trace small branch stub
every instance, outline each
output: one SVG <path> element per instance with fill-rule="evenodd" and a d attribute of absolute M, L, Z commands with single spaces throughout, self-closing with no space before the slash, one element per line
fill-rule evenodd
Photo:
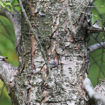
<path fill-rule="evenodd" d="M 12 65 L 7 62 L 6 61 L 7 57 L 0 56 L 0 77 L 4 82 L 6 85 L 7 86 L 9 87 L 14 86 L 14 81 L 15 77 L 17 74 L 17 67 L 13 67 Z"/>

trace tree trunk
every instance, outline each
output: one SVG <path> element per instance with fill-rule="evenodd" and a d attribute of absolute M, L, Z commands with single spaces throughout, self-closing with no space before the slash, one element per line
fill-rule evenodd
<path fill-rule="evenodd" d="M 92 1 L 90 0 L 27 0 L 22 0 L 25 10 L 32 25 L 33 29 L 37 30 L 38 39 L 41 39 L 38 41 L 36 37 L 32 32 L 25 19 L 22 12 L 22 19 L 21 23 L 22 29 L 21 28 L 22 34 L 19 44 L 17 47 L 18 57 L 19 55 L 19 61 L 18 74 L 15 79 L 15 84 L 12 88 L 11 86 L 10 95 L 12 100 L 15 105 L 86 105 L 87 103 L 86 99 L 86 95 L 82 87 L 84 76 L 88 69 L 88 61 L 87 42 L 88 34 L 87 27 L 88 27 L 90 23 L 90 19 L 89 15 L 91 15 L 88 7 Z M 46 62 L 47 59 L 47 64 Z"/>

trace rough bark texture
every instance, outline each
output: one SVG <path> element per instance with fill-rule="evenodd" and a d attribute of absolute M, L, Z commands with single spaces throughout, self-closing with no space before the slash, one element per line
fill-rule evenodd
<path fill-rule="evenodd" d="M 101 83 L 95 87 L 95 90 L 98 93 L 99 97 L 101 97 L 101 100 L 97 100 L 97 105 L 104 105 L 105 104 L 105 80 L 104 80 Z M 103 99 L 103 102 L 102 102 Z M 103 102 L 104 102 L 104 103 Z"/>
<path fill-rule="evenodd" d="M 89 0 L 41 0 L 27 0 L 22 0 L 24 7 L 32 25 L 35 30 L 37 30 L 40 40 L 41 45 L 42 45 L 45 52 L 46 52 L 46 56 L 45 56 L 48 60 L 48 64 L 47 66 L 45 62 L 42 54 L 40 48 L 39 44 L 38 44 L 34 34 L 31 32 L 29 26 L 28 26 L 24 16 L 22 16 L 22 22 L 21 20 L 22 30 L 21 28 L 22 35 L 20 39 L 18 47 L 19 65 L 18 70 L 19 70 L 18 74 L 15 79 L 15 84 L 12 88 L 10 92 L 10 96 L 12 97 L 12 100 L 15 105 L 85 105 L 87 104 L 84 89 L 83 91 L 82 84 L 84 76 L 84 75 L 88 68 L 88 59 L 87 46 L 87 42 L 86 40 L 88 35 L 87 28 L 89 24 L 90 20 L 90 16 L 89 18 L 90 12 L 88 6 L 88 4 L 89 6 L 91 1 Z M 49 66 L 51 68 L 46 68 Z"/>
<path fill-rule="evenodd" d="M 87 33 L 86 28 L 88 24 L 87 17 L 87 15 L 83 13 L 86 12 L 88 8 L 86 7 L 89 5 L 89 1 L 81 0 L 76 0 L 72 1 L 68 0 L 63 0 L 39 1 L 31 0 L 27 1 L 23 0 L 23 4 L 27 14 L 28 14 L 31 23 L 35 29 L 37 28 L 40 39 L 41 44 L 46 52 L 46 56 L 49 62 L 50 69 L 49 73 L 48 70 L 42 55 L 41 56 L 40 48 L 34 36 L 30 30 L 24 18 L 22 18 L 22 35 L 18 51 L 19 53 L 19 62 L 20 64 L 19 69 L 19 73 L 15 81 L 15 94 L 17 102 L 18 102 L 17 105 L 38 105 L 42 104 L 47 105 L 84 105 L 86 104 L 84 91 L 82 88 L 82 84 L 83 78 L 87 68 L 86 64 L 87 62 L 87 43 L 85 39 L 86 39 Z"/>

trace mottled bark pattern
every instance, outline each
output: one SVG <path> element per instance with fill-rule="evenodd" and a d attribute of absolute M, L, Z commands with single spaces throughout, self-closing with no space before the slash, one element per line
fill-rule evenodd
<path fill-rule="evenodd" d="M 32 50 L 32 38 L 34 37 L 30 37 L 33 35 L 30 30 L 25 21 L 24 17 L 22 17 L 22 35 L 19 47 L 19 60 L 20 64 L 19 69 L 19 73 L 16 79 L 16 83 L 15 88 L 16 89 L 15 94 L 16 98 L 18 101 L 17 105 L 86 105 L 85 97 L 85 93 L 83 89 L 82 88 L 82 84 L 83 78 L 87 68 L 87 61 L 88 57 L 87 52 L 87 43 L 86 41 L 87 31 L 86 29 L 88 25 L 87 16 L 86 12 L 88 8 L 87 7 L 89 4 L 89 0 L 35 0 L 22 0 L 23 2 L 24 7 L 27 13 L 31 23 L 33 27 L 34 28 L 38 30 L 40 41 L 46 53 L 46 57 L 47 57 L 49 63 L 50 71 L 51 72 L 47 73 L 48 70 L 42 55 L 41 54 L 39 44 L 34 41 L 35 46 L 34 50 L 35 52 L 33 55 Z M 34 69 L 33 67 L 34 64 Z"/>

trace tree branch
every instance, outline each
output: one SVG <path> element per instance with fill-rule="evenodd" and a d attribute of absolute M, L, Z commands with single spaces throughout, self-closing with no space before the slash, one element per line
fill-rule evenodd
<path fill-rule="evenodd" d="M 6 58 L 7 60 L 7 58 L 0 56 L 0 79 L 2 79 L 6 85 L 7 86 L 11 87 L 14 86 L 14 79 L 17 73 L 17 67 L 13 67 L 12 65 L 5 61 Z"/>
<path fill-rule="evenodd" d="M 105 28 L 99 27 L 95 27 L 91 26 L 93 27 L 88 27 L 88 31 L 91 33 L 104 32 L 105 32 Z"/>
<path fill-rule="evenodd" d="M 3 9 L 1 5 L 0 8 L 0 15 L 7 17 L 11 22 L 13 25 L 16 37 L 16 45 L 18 46 L 20 40 L 21 34 L 21 15 L 16 11 L 10 12 L 6 9 L 4 7 Z"/>
<path fill-rule="evenodd" d="M 104 90 L 105 84 L 105 80 L 104 83 L 103 82 L 101 86 L 99 85 L 94 89 L 90 80 L 87 75 L 86 73 L 85 78 L 83 82 L 83 86 L 87 93 L 88 93 L 89 97 L 95 99 L 97 103 L 97 105 L 105 105 L 105 88 Z"/>
<path fill-rule="evenodd" d="M 101 43 L 97 43 L 92 45 L 88 47 L 89 51 L 89 53 L 101 48 L 105 48 L 105 42 L 99 42 Z"/>

